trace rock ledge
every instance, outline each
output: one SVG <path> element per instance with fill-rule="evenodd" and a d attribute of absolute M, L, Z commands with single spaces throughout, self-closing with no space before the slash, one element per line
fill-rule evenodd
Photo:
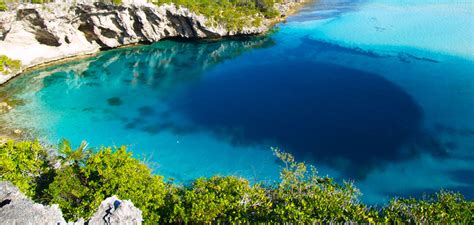
<path fill-rule="evenodd" d="M 94 54 L 101 50 L 142 43 L 151 43 L 166 38 L 183 38 L 192 39 L 215 38 L 243 35 L 254 35 L 266 32 L 274 24 L 275 20 L 264 20 L 260 26 L 250 27 L 244 27 L 238 31 L 228 30 L 222 25 L 209 25 L 207 18 L 188 9 L 171 4 L 166 4 L 158 6 L 147 2 L 129 3 L 119 6 L 84 0 L 78 0 L 76 4 L 64 3 L 50 3 L 41 5 L 35 4 L 21 4 L 14 11 L 0 12 L 0 55 L 5 55 L 10 58 L 20 60 L 22 64 L 22 69 L 33 67 L 42 64 L 73 57 Z M 304 0 L 286 0 L 285 4 L 279 4 L 275 7 L 285 16 L 296 5 Z M 0 74 L 0 85 L 23 71 L 12 74 Z"/>

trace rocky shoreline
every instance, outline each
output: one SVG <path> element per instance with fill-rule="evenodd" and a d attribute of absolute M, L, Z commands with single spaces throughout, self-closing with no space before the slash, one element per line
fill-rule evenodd
<path fill-rule="evenodd" d="M 69 3 L 27 4 L 19 5 L 15 11 L 0 12 L 0 55 L 4 55 L 12 59 L 22 61 L 20 70 L 0 75 L 0 84 L 4 83 L 22 72 L 26 69 L 66 59 L 95 54 L 103 50 L 136 44 L 151 43 L 164 39 L 174 38 L 197 39 L 214 39 L 235 36 L 257 35 L 265 33 L 276 23 L 282 20 L 296 8 L 304 0 L 286 0 L 285 3 L 275 5 L 282 16 L 276 19 L 266 19 L 258 26 L 247 26 L 237 30 L 228 30 L 223 24 L 209 25 L 207 18 L 188 9 L 171 4 L 157 6 L 151 3 L 143 2 L 124 3 L 123 5 L 114 5 L 84 0 L 73 4 Z"/>

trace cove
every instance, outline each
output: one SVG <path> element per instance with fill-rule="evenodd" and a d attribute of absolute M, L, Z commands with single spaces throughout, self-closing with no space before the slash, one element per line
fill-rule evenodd
<path fill-rule="evenodd" d="M 150 45 L 111 50 L 93 57 L 33 71 L 23 75 L 2 87 L 0 96 L 14 103 L 14 110 L 0 116 L 2 123 L 15 128 L 27 129 L 44 140 L 55 144 L 64 137 L 77 144 L 86 139 L 93 148 L 102 145 L 129 145 L 135 155 L 155 168 L 155 172 L 183 184 L 199 176 L 226 175 L 243 176 L 255 182 L 270 183 L 278 179 L 279 165 L 269 147 L 278 147 L 295 155 L 297 159 L 315 165 L 320 174 L 354 181 L 364 194 L 361 199 L 369 203 L 381 203 L 393 195 L 419 196 L 443 188 L 460 191 L 469 199 L 473 199 L 474 125 L 474 57 L 465 41 L 472 32 L 471 16 L 465 9 L 473 6 L 461 1 L 422 1 L 410 5 L 402 1 L 347 1 L 321 1 L 307 6 L 267 36 L 213 41 L 163 41 Z M 441 45 L 436 34 L 445 29 L 450 29 L 451 45 Z M 423 29 L 417 33 L 401 31 L 416 25 Z M 440 15 L 444 17 L 441 24 L 429 22 Z"/>

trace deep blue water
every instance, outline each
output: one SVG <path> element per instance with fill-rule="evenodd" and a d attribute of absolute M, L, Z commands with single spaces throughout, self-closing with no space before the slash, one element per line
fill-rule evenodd
<path fill-rule="evenodd" d="M 474 50 L 471 44 L 474 40 L 473 4 L 468 1 L 421 1 L 414 4 L 407 1 L 333 1 L 327 0 L 308 5 L 269 35 L 259 37 L 197 42 L 164 41 L 151 45 L 112 50 L 93 57 L 30 72 L 2 87 L 0 95 L 19 103 L 12 112 L 0 116 L 5 125 L 29 130 L 45 140 L 55 143 L 65 137 L 77 144 L 86 139 L 91 146 L 128 144 L 135 155 L 154 167 L 156 172 L 178 182 L 188 182 L 197 177 L 219 174 L 243 176 L 257 182 L 272 182 L 278 179 L 279 164 L 269 147 L 278 147 L 295 155 L 297 159 L 315 165 L 321 174 L 354 181 L 364 194 L 363 200 L 369 203 L 381 203 L 393 195 L 409 195 L 418 196 L 443 188 L 460 191 L 470 199 L 474 198 Z M 449 31 L 450 36 L 440 35 L 442 31 Z"/>

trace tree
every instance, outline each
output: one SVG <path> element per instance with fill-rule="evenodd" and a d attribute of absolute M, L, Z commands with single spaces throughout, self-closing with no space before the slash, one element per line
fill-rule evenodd
<path fill-rule="evenodd" d="M 57 170 L 55 178 L 46 191 L 50 198 L 50 202 L 59 204 L 66 218 L 71 220 L 75 220 L 81 217 L 86 218 L 91 217 L 93 212 L 97 209 L 103 199 L 115 195 L 122 199 L 130 199 L 136 206 L 142 210 L 144 218 L 150 221 L 159 221 L 159 209 L 164 205 L 165 186 L 162 177 L 153 175 L 148 167 L 139 161 L 133 158 L 131 153 L 127 151 L 125 146 L 112 148 L 103 147 L 97 152 L 92 154 L 88 154 L 89 150 L 85 150 L 84 143 L 74 151 L 67 142 L 62 144 L 62 164 L 61 168 Z"/>
<path fill-rule="evenodd" d="M 345 222 L 372 222 L 377 219 L 373 212 L 362 204 L 358 202 L 359 190 L 355 188 L 352 183 L 346 182 L 342 185 L 337 184 L 332 178 L 318 176 L 316 169 L 310 165 L 309 169 L 304 163 L 295 161 L 294 157 L 290 154 L 282 152 L 278 149 L 274 149 L 275 154 L 285 165 L 280 174 L 281 178 L 280 184 L 272 190 L 273 210 L 272 220 L 281 223 L 293 222 L 298 223 L 322 223 Z"/>
<path fill-rule="evenodd" d="M 0 145 L 0 180 L 9 180 L 28 196 L 32 197 L 35 195 L 37 187 L 41 184 L 42 176 L 48 173 L 50 170 L 47 151 L 45 149 L 38 141 L 29 141 L 17 142 L 10 140 Z"/>

